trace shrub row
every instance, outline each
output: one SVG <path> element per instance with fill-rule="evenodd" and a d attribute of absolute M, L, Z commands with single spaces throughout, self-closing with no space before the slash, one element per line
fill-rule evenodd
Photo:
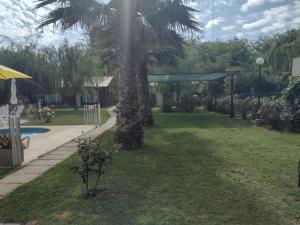
<path fill-rule="evenodd" d="M 260 108 L 258 108 L 258 103 L 257 98 L 252 97 L 248 97 L 244 98 L 234 97 L 234 110 L 235 116 L 239 117 L 246 120 L 254 120 L 259 117 L 261 120 L 263 125 L 269 126 L 275 129 L 290 129 L 296 131 L 300 131 L 300 110 L 293 114 L 291 108 L 282 98 L 268 97 L 262 98 Z M 223 97 L 218 99 L 216 104 L 212 98 L 207 98 L 204 105 L 205 109 L 209 111 L 213 111 L 224 114 L 230 114 L 230 97 Z"/>

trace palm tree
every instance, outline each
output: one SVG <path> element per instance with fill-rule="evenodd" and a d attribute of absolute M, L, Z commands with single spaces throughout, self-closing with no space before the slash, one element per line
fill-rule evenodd
<path fill-rule="evenodd" d="M 162 44 L 179 37 L 176 31 L 184 32 L 197 28 L 198 24 L 192 17 L 190 13 L 193 10 L 183 4 L 189 1 L 175 0 L 164 1 L 162 0 L 112 0 L 105 4 L 95 0 L 38 0 L 37 8 L 43 7 L 55 3 L 57 7 L 47 15 L 41 25 L 41 27 L 51 24 L 58 24 L 65 30 L 73 27 L 78 24 L 89 31 L 96 36 L 100 46 L 108 46 L 113 49 L 113 54 L 117 56 L 119 80 L 118 94 L 119 102 L 118 107 L 116 140 L 126 149 L 137 148 L 141 146 L 143 137 L 142 124 L 151 124 L 153 120 L 149 98 L 149 87 L 147 79 L 147 45 L 152 46 Z M 138 99 L 138 89 L 140 94 Z M 138 102 L 140 102 L 140 108 Z"/>
<path fill-rule="evenodd" d="M 137 7 L 137 17 L 135 23 L 138 28 L 134 34 L 135 44 L 137 45 L 135 62 L 135 71 L 137 79 L 139 110 L 140 120 L 143 126 L 153 126 L 153 119 L 151 107 L 148 77 L 148 63 L 149 59 L 155 59 L 155 61 L 159 63 L 168 62 L 167 58 L 183 55 L 183 38 L 179 35 L 188 32 L 199 31 L 199 25 L 193 17 L 191 13 L 195 10 L 183 4 L 188 1 L 139 0 Z M 95 42 L 99 49 L 107 48 L 107 46 L 117 46 L 114 39 L 111 38 L 111 35 L 107 38 L 107 33 L 112 34 L 114 32 L 108 32 L 109 29 L 95 26 L 91 35 L 93 42 Z M 118 51 L 113 51 L 113 54 L 118 54 Z M 177 34 L 179 30 L 181 34 Z"/>
<path fill-rule="evenodd" d="M 84 28 L 89 30 L 96 25 L 105 31 L 106 35 L 116 39 L 115 43 L 118 43 L 119 59 L 119 67 L 118 65 L 119 75 L 118 98 L 119 102 L 117 108 L 117 124 L 116 141 L 120 143 L 122 148 L 129 149 L 139 148 L 142 144 L 143 138 L 143 130 L 139 119 L 138 110 L 138 101 L 135 74 L 133 70 L 134 66 L 134 55 L 136 47 L 132 35 L 136 30 L 135 22 L 137 15 L 137 7 L 138 0 L 113 0 L 108 3 L 101 3 L 95 0 L 38 0 L 37 9 L 48 5 L 55 4 L 56 8 L 49 13 L 44 19 L 40 26 L 40 28 L 51 24 L 57 24 L 61 26 L 63 30 L 69 29 L 78 24 Z"/>

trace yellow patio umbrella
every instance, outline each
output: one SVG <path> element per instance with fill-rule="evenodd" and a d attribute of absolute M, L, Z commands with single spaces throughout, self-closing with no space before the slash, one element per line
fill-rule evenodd
<path fill-rule="evenodd" d="M 0 79 L 6 80 L 11 79 L 31 79 L 31 77 L 22 73 L 9 68 L 2 65 L 0 65 Z"/>
<path fill-rule="evenodd" d="M 6 80 L 11 79 L 11 94 L 10 103 L 13 105 L 17 105 L 18 103 L 18 101 L 16 93 L 17 92 L 16 87 L 16 80 L 14 79 L 31 79 L 31 77 L 22 73 L 9 68 L 2 65 L 0 65 L 0 79 Z"/>

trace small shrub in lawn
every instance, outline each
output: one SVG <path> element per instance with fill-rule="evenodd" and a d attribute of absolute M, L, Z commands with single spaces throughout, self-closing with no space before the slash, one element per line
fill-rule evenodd
<path fill-rule="evenodd" d="M 82 139 L 78 140 L 78 148 L 81 159 L 81 165 L 73 167 L 72 166 L 72 170 L 80 175 L 82 183 L 81 194 L 82 198 L 89 198 L 94 196 L 97 194 L 100 178 L 104 173 L 104 169 L 107 164 L 112 160 L 112 152 L 106 150 L 97 142 L 89 138 L 87 139 Z"/>
<path fill-rule="evenodd" d="M 282 99 L 270 98 L 264 98 L 262 102 L 262 104 L 259 110 L 260 115 L 265 124 L 269 125 L 274 129 L 289 128 L 290 121 L 291 119 L 291 115 L 289 110 L 286 104 Z"/>

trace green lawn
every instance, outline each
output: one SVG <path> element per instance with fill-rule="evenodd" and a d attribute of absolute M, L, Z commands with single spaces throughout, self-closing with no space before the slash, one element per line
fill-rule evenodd
<path fill-rule="evenodd" d="M 33 125 L 45 125 L 49 126 L 54 125 L 83 125 L 84 123 L 84 114 L 83 109 L 77 109 L 79 110 L 71 109 L 56 109 L 55 112 L 55 117 L 51 123 L 46 123 L 45 120 L 35 120 L 28 124 L 25 124 L 30 126 Z M 101 113 L 102 123 L 104 123 L 108 120 L 109 116 L 109 115 L 106 108 L 101 108 Z"/>
<path fill-rule="evenodd" d="M 12 194 L 0 201 L 0 218 L 6 222 L 26 222 L 35 220 L 44 225 L 63 225 L 72 224 L 93 225 L 97 224 L 110 225 L 192 225 L 196 224 L 203 225 L 293 225 L 300 224 L 300 191 L 297 187 L 297 166 L 300 155 L 300 136 L 296 134 L 276 132 L 261 128 L 254 128 L 252 124 L 244 121 L 236 120 L 231 121 L 228 117 L 204 112 L 194 113 L 195 114 L 179 113 L 164 114 L 155 112 L 156 127 L 145 130 L 145 146 L 141 151 L 122 152 L 115 155 L 114 160 L 104 175 L 101 188 L 106 190 L 95 199 L 83 200 L 79 199 L 80 187 L 79 178 L 70 171 L 70 167 L 79 160 L 75 156 L 59 165 L 31 183 L 20 188 Z M 106 146 L 110 144 L 114 131 L 109 131 L 100 139 Z"/>

